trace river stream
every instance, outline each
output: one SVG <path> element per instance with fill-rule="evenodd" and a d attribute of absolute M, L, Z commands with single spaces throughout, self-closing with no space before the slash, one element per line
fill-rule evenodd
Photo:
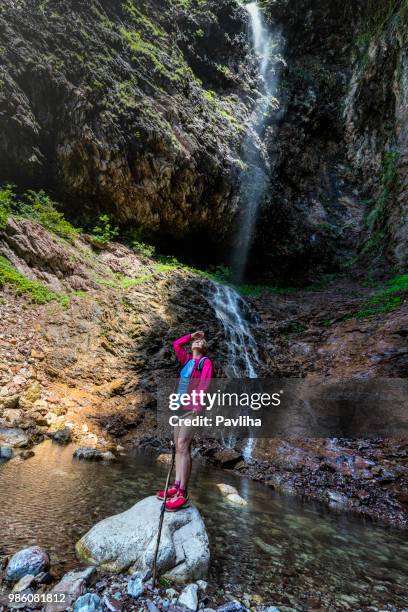
<path fill-rule="evenodd" d="M 278 494 L 267 487 L 195 461 L 190 494 L 203 515 L 209 535 L 212 558 L 210 579 L 212 584 L 234 595 L 247 593 L 259 595 L 266 602 L 283 604 L 299 609 L 301 600 L 310 609 L 310 601 L 320 601 L 323 609 L 357 609 L 373 605 L 385 609 L 402 609 L 408 605 L 406 577 L 408 572 L 408 544 L 405 533 L 383 528 L 344 514 L 336 514 L 321 506 Z M 142 454 L 124 457 L 118 463 L 106 464 L 80 462 L 73 459 L 73 446 L 61 447 L 47 441 L 35 449 L 35 456 L 27 461 L 17 459 L 0 466 L 1 511 L 0 516 L 0 543 L 7 553 L 35 543 L 44 546 L 52 555 L 53 568 L 59 573 L 78 565 L 73 545 L 93 524 L 105 517 L 125 510 L 142 498 L 154 492 L 164 482 L 166 467 L 157 463 L 154 457 Z M 222 482 L 235 486 L 248 503 L 247 508 L 232 505 L 222 497 L 215 485 Z"/>

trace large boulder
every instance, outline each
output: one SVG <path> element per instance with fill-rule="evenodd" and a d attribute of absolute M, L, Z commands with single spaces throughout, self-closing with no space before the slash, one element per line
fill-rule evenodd
<path fill-rule="evenodd" d="M 105 519 L 97 524 L 76 544 L 77 555 L 88 563 L 96 565 L 107 571 L 120 572 L 132 567 L 132 571 L 144 571 L 152 567 L 158 529 L 161 503 L 156 497 L 148 497 L 135 504 L 132 508 L 122 513 Z M 206 577 L 210 558 L 208 538 L 204 523 L 197 509 L 192 505 L 175 513 L 165 513 L 158 559 L 158 572 L 174 582 L 182 584 Z"/>

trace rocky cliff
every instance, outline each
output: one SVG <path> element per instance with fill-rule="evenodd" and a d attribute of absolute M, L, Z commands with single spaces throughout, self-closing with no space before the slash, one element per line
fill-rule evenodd
<path fill-rule="evenodd" d="M 248 65 L 248 49 L 245 36 L 246 12 L 232 0 L 217 2 L 135 1 L 50 2 L 33 3 L 8 0 L 0 6 L 1 65 L 0 114 L 0 180 L 15 182 L 19 187 L 38 186 L 52 189 L 70 212 L 83 220 L 103 210 L 112 212 L 118 223 L 142 226 L 145 235 L 179 238 L 197 235 L 215 242 L 227 234 L 238 202 L 234 189 L 240 169 L 239 146 L 244 123 L 251 108 L 251 76 Z"/>
<path fill-rule="evenodd" d="M 252 256 L 252 273 L 264 272 L 271 277 L 298 282 L 310 275 L 311 270 L 340 270 L 354 262 L 357 254 L 370 267 L 377 267 L 386 260 L 403 270 L 406 263 L 406 225 L 407 67 L 406 50 L 408 4 L 403 0 L 374 2 L 367 0 L 352 2 L 278 0 L 263 3 L 271 22 L 280 25 L 286 42 L 284 55 L 286 66 L 282 73 L 279 95 L 281 110 L 271 123 L 266 140 L 272 170 L 269 192 L 264 201 Z"/>
<path fill-rule="evenodd" d="M 405 269 L 408 261 L 407 241 L 408 231 L 407 202 L 408 82 L 407 38 L 408 34 L 408 3 L 404 0 L 398 0 L 391 2 L 368 2 L 356 33 L 352 57 L 352 72 L 343 108 L 347 156 L 365 199 L 366 208 L 364 229 L 359 249 L 367 260 L 384 255 L 400 269 Z"/>

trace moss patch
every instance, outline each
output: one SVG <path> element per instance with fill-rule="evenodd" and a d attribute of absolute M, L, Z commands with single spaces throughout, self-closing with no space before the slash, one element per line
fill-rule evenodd
<path fill-rule="evenodd" d="M 63 293 L 58 293 L 51 291 L 44 285 L 36 281 L 30 280 L 20 272 L 6 259 L 0 256 L 0 286 L 9 285 L 17 295 L 29 295 L 33 301 L 39 304 L 45 304 L 53 301 L 57 301 L 64 306 L 68 306 L 69 302 L 68 296 Z"/>
<path fill-rule="evenodd" d="M 408 274 L 397 276 L 387 281 L 386 286 L 382 289 L 372 294 L 360 309 L 360 310 L 349 318 L 367 318 L 382 314 L 386 314 L 403 305 L 406 296 L 405 295 L 408 291 Z"/>

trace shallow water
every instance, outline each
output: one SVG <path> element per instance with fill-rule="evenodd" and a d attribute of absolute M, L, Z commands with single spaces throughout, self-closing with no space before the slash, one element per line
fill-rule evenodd
<path fill-rule="evenodd" d="M 212 557 L 211 581 L 226 591 L 261 595 L 266 603 L 279 603 L 299 609 L 323 608 L 355 610 L 373 605 L 386 609 L 401 609 L 408 606 L 408 545 L 406 533 L 382 528 L 346 515 L 334 514 L 321 506 L 276 494 L 267 487 L 196 462 L 190 496 L 202 512 L 209 533 Z M 62 447 L 46 442 L 35 449 L 35 456 L 24 462 L 19 460 L 0 465 L 0 546 L 11 552 L 36 542 L 50 551 L 56 568 L 62 571 L 76 565 L 74 544 L 97 520 L 124 510 L 162 485 L 167 467 L 156 463 L 153 457 L 138 454 L 113 464 L 86 463 L 72 460 L 73 446 Z M 215 485 L 218 481 L 234 485 L 249 503 L 246 508 L 237 507 L 224 500 Z"/>

